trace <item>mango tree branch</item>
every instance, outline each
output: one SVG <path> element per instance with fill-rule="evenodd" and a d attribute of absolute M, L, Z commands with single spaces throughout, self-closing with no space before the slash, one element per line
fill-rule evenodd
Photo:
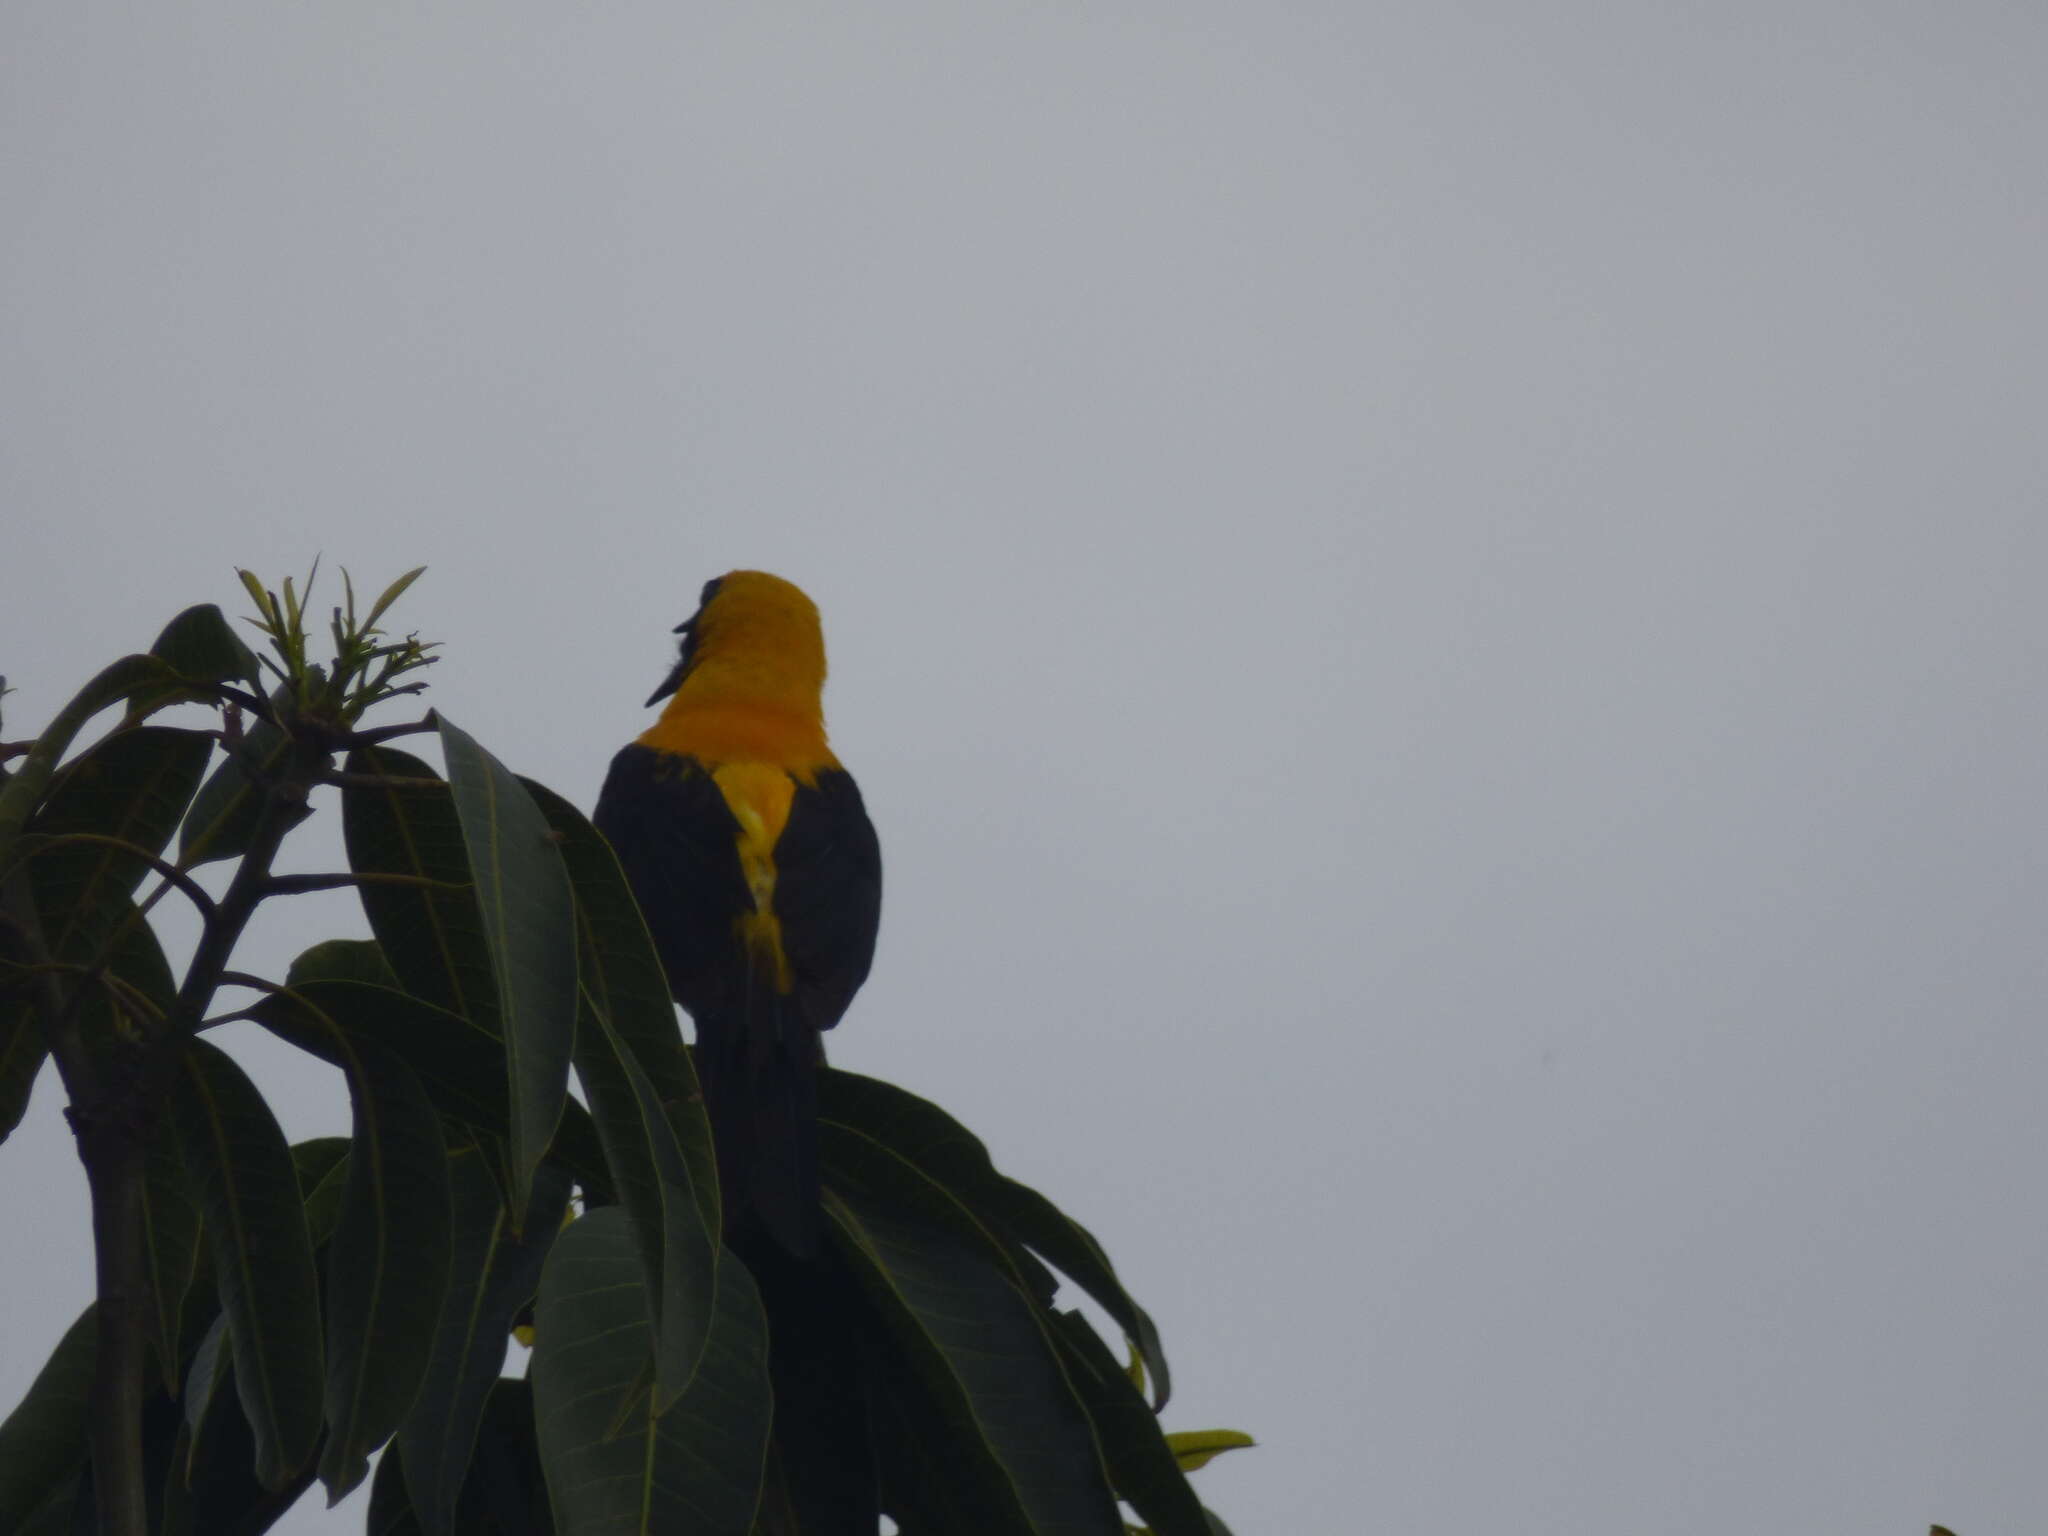
<path fill-rule="evenodd" d="M 180 890 L 198 909 L 203 919 L 213 917 L 216 905 L 213 898 L 183 870 L 129 840 L 96 833 L 74 832 L 52 835 L 45 841 L 40 841 L 21 860 L 25 863 L 45 852 L 62 846 L 91 845 L 116 849 L 142 862 L 161 876 L 166 887 Z M 141 905 L 144 912 L 154 905 L 158 897 L 154 894 Z M 117 939 L 125 931 L 125 927 L 116 934 Z"/>
<path fill-rule="evenodd" d="M 391 872 L 339 873 L 275 875 L 266 882 L 265 895 L 300 894 L 338 889 L 358 888 L 367 885 L 400 885 L 433 890 L 460 891 L 469 889 L 468 884 Z"/>
<path fill-rule="evenodd" d="M 70 1101 L 67 1111 L 91 1191 L 98 1300 L 97 1346 L 89 1432 L 96 1507 L 102 1536 L 147 1536 L 147 1485 L 140 1430 L 146 1371 L 148 1299 L 142 1215 L 144 1146 L 132 1084 L 139 1062 L 135 1052 L 115 1050 L 98 1060 L 86 1047 L 76 1019 L 83 989 L 53 962 L 45 946 L 25 870 L 16 867 L 0 883 L 0 951 L 36 972 L 39 991 L 36 1013 Z"/>

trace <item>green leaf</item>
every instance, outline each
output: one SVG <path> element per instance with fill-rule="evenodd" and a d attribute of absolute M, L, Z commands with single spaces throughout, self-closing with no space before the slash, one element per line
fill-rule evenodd
<path fill-rule="evenodd" d="M 158 657 L 132 654 L 107 666 L 73 697 L 37 738 L 18 768 L 0 782 L 0 869 L 8 864 L 14 842 L 37 806 L 41 803 L 62 760 L 79 731 L 98 711 L 136 692 L 158 685 L 170 672 Z"/>
<path fill-rule="evenodd" d="M 28 851 L 37 908 L 50 954 L 60 960 L 88 964 L 106 942 L 117 918 L 132 909 L 129 898 L 150 868 L 149 859 L 161 852 L 197 788 L 214 743 L 205 733 L 159 726 L 145 726 L 115 732 L 65 768 L 55 780 L 50 795 L 27 829 L 41 840 Z"/>
<path fill-rule="evenodd" d="M 422 1528 L 431 1534 L 471 1529 L 454 1520 L 486 1404 L 503 1363 L 513 1319 L 535 1298 L 546 1256 L 553 1247 L 568 1200 L 569 1180 L 557 1169 L 545 1165 L 535 1179 L 535 1198 L 523 1240 L 510 1231 L 496 1181 L 479 1151 L 456 1152 L 450 1159 L 454 1241 L 449 1287 L 440 1314 L 425 1378 L 393 1446 L 402 1453 L 405 1486 Z"/>
<path fill-rule="evenodd" d="M 829 1068 L 819 1077 L 820 1122 L 839 1124 L 889 1148 L 950 1193 L 1007 1247 L 1032 1249 L 1080 1285 L 1116 1321 L 1139 1350 L 1155 1386 L 1154 1408 L 1163 1407 L 1170 1393 L 1170 1376 L 1156 1328 L 1149 1316 L 1123 1288 L 1105 1253 L 1090 1233 L 1036 1191 L 995 1171 L 982 1142 L 940 1108 L 887 1082 Z M 821 1171 L 828 1186 L 834 1176 L 828 1154 Z"/>
<path fill-rule="evenodd" d="M 1166 1443 L 1183 1472 L 1192 1472 L 1205 1466 L 1217 1456 L 1231 1450 L 1254 1447 L 1257 1443 L 1252 1436 L 1241 1431 L 1219 1429 L 1200 1431 L 1185 1431 L 1170 1433 L 1165 1436 Z"/>
<path fill-rule="evenodd" d="M 566 1531 L 690 1531 L 695 1536 L 748 1536 L 758 1501 L 772 1411 L 767 1369 L 767 1336 L 758 1296 L 744 1266 L 728 1258 L 718 1265 L 717 1316 L 709 1346 L 689 1389 L 665 1416 L 653 1414 L 653 1339 L 635 1247 L 623 1211 L 613 1206 L 587 1214 L 563 1232 L 542 1276 L 531 1374 L 541 1454 L 557 1524 Z"/>
<path fill-rule="evenodd" d="M 308 1461 L 320 1432 L 323 1373 L 317 1285 L 300 1189 L 289 1147 L 260 1094 L 228 1056 L 202 1041 L 192 1041 L 187 1047 L 174 1111 L 192 1187 L 198 1196 L 223 1309 L 228 1315 L 240 1401 L 255 1435 L 258 1480 L 275 1490 L 290 1482 Z"/>
<path fill-rule="evenodd" d="M 216 1313 L 193 1355 L 193 1366 L 184 1376 L 184 1466 L 179 1469 L 186 1488 L 193 1484 L 193 1474 L 202 1459 L 210 1455 L 224 1420 L 241 1414 L 214 1410 L 223 1386 L 237 1373 L 227 1338 L 227 1313 Z"/>
<path fill-rule="evenodd" d="M 293 1143 L 290 1149 L 295 1171 L 303 1193 L 310 1198 L 312 1191 L 350 1154 L 351 1138 L 343 1136 L 321 1136 Z"/>
<path fill-rule="evenodd" d="M 448 1167 L 439 1117 L 417 1078 L 394 1054 L 364 1039 L 351 1039 L 335 1029 L 348 1051 L 354 1133 L 347 1187 L 327 1257 L 326 1410 L 328 1433 L 319 1471 L 333 1505 L 368 1474 L 368 1455 L 398 1428 L 424 1376 L 449 1278 L 450 1222 Z"/>
<path fill-rule="evenodd" d="M 114 907 L 105 925 L 110 934 L 118 934 L 104 974 L 93 979 L 80 1004 L 81 1034 L 89 1043 L 100 1044 L 132 1030 L 127 1006 L 161 1017 L 170 1008 L 176 987 L 158 941 L 148 923 L 141 920 L 133 903 L 124 899 Z M 18 1125 L 46 1051 L 42 1030 L 33 1010 L 34 991 L 24 988 L 0 993 L 0 1142 Z M 123 1006 L 117 1008 L 113 993 L 118 985 Z"/>
<path fill-rule="evenodd" d="M 710 1334 L 719 1250 L 715 1159 L 696 1081 L 680 1038 L 660 961 L 614 855 L 597 831 L 572 807 L 539 785 L 525 783 L 555 833 L 576 894 L 584 986 L 574 1059 L 645 1273 L 651 1312 L 657 1320 L 657 1413 L 665 1412 L 688 1385 Z"/>
<path fill-rule="evenodd" d="M 43 1035 L 37 1024 L 28 987 L 9 992 L 0 992 L 0 1144 L 4 1142 L 21 1121 L 30 1101 L 33 1086 L 47 1053 Z"/>
<path fill-rule="evenodd" d="M 348 1037 L 369 1040 L 399 1053 L 419 1077 L 439 1110 L 462 1122 L 502 1135 L 508 1122 L 503 1085 L 502 1054 L 497 1039 L 465 1019 L 407 994 L 361 982 L 317 979 L 294 983 L 289 993 L 271 994 L 249 1009 L 252 1017 L 287 1041 L 338 1066 L 347 1067 L 346 1050 L 330 1035 L 330 1023 Z"/>
<path fill-rule="evenodd" d="M 239 747 L 231 751 L 201 787 L 184 818 L 180 831 L 180 862 L 188 868 L 241 855 L 252 843 L 266 799 L 263 785 L 285 772 L 294 746 L 283 730 L 269 719 L 256 718 L 248 723 Z M 275 813 L 285 817 L 289 828 L 312 814 L 307 805 L 280 805 Z M 274 712 L 291 704 L 291 690 L 281 685 L 269 695 Z"/>
<path fill-rule="evenodd" d="M 309 1237 L 316 1251 L 329 1240 L 339 1219 L 342 1199 L 347 1186 L 351 1140 L 347 1137 L 319 1137 L 296 1143 L 290 1149 L 304 1204 Z"/>
<path fill-rule="evenodd" d="M 163 1491 L 160 1536 L 253 1536 L 275 1524 L 297 1501 L 313 1478 L 309 1466 L 275 1490 L 267 1489 L 255 1478 L 256 1442 L 244 1414 L 227 1403 L 236 1374 L 226 1346 L 219 1350 L 211 1396 L 214 1404 L 196 1431 L 188 1414 L 180 1421 L 174 1414 L 170 1423 L 175 1432 L 159 1484 Z M 157 1410 L 172 1408 L 166 1399 L 153 1399 L 145 1415 L 146 1430 L 156 1427 L 148 1442 L 153 1446 L 164 1430 Z"/>
<path fill-rule="evenodd" d="M 77 1507 L 83 1471 L 79 1470 L 72 1473 L 50 1489 L 49 1493 L 14 1531 L 14 1536 L 73 1536 L 78 1528 Z"/>
<path fill-rule="evenodd" d="M 168 664 L 180 677 L 196 682 L 244 681 L 260 690 L 262 673 L 255 655 L 236 633 L 216 604 L 205 604 L 188 608 L 170 621 L 152 647 L 151 653 Z"/>
<path fill-rule="evenodd" d="M 591 1046 L 578 1045 L 586 1089 L 604 1117 L 598 1121 L 600 1139 L 612 1128 L 606 1151 L 643 1265 L 650 1314 L 656 1321 L 656 1415 L 665 1414 L 686 1389 L 704 1354 L 714 1320 L 719 1246 L 692 1192 L 690 1171 L 670 1119 L 638 1061 L 600 1013 L 585 1015 Z"/>
<path fill-rule="evenodd" d="M 474 890 L 369 883 L 358 888 L 365 915 L 387 959 L 407 993 L 461 1016 L 495 1038 L 502 1035 L 494 969 Z M 429 782 L 348 785 L 343 792 L 344 832 L 351 869 L 358 873 L 398 874 L 459 887 L 473 886 L 474 879 L 460 822 L 450 791 L 431 766 L 408 754 L 382 747 L 352 753 L 346 763 L 350 775 Z"/>
<path fill-rule="evenodd" d="M 68 1329 L 18 1405 L 0 1427 L 0 1530 L 14 1530 L 24 1525 L 59 1485 L 69 1485 L 85 1462 L 91 1389 L 97 1351 L 97 1308 L 90 1305 Z"/>
<path fill-rule="evenodd" d="M 311 981 L 357 981 L 401 991 L 399 982 L 379 944 L 372 940 L 330 940 L 315 945 L 304 951 L 292 961 L 287 974 L 287 986 L 296 989 Z"/>
<path fill-rule="evenodd" d="M 1086 1416 L 1057 1363 L 1030 1302 L 997 1256 L 968 1238 L 842 1177 L 827 1194 L 826 1211 L 842 1236 L 841 1246 L 950 1432 L 952 1443 L 933 1452 L 956 1468 L 957 1488 L 971 1486 L 986 1500 L 978 1525 L 988 1531 L 1122 1534 L 1122 1526 Z"/>
<path fill-rule="evenodd" d="M 392 581 L 372 605 L 361 622 L 362 632 L 369 632 L 383 615 L 426 570 L 426 566 L 422 565 L 411 569 Z"/>
<path fill-rule="evenodd" d="M 1075 1385 L 1095 1427 L 1114 1487 L 1158 1536 L 1209 1536 L 1202 1508 L 1146 1399 L 1080 1312 L 1070 1311 L 1053 1315 L 1054 1332 L 1069 1378 Z"/>
<path fill-rule="evenodd" d="M 143 1215 L 150 1300 L 151 1339 L 166 1393 L 176 1396 L 181 1368 L 181 1338 L 186 1298 L 197 1272 L 202 1221 L 191 1192 L 175 1126 L 169 1116 L 160 1116 L 150 1130 L 145 1161 Z"/>
<path fill-rule="evenodd" d="M 567 872 L 546 821 L 513 774 L 452 722 L 440 717 L 438 727 L 449 772 L 449 782 L 476 883 L 476 893 L 496 980 L 511 1099 L 510 1142 L 513 1209 L 524 1211 L 534 1173 L 550 1148 L 566 1097 L 578 1002 L 575 913 Z"/>
<path fill-rule="evenodd" d="M 501 1042 L 470 1022 L 406 994 L 359 982 L 314 980 L 262 1000 L 249 1010 L 252 1017 L 287 1041 L 336 1065 L 346 1065 L 323 1022 L 330 1019 L 346 1033 L 381 1044 L 398 1054 L 418 1076 L 439 1113 L 453 1120 L 502 1138 L 509 1129 Z M 610 1198 L 611 1182 L 588 1113 L 572 1101 L 566 1106 L 555 1152 L 587 1190 Z"/>
<path fill-rule="evenodd" d="M 689 1167 L 691 1186 L 709 1232 L 721 1231 L 716 1162 L 699 1084 L 677 1023 L 676 1012 L 657 951 L 615 854 L 590 822 L 564 799 L 533 781 L 521 779 L 556 838 L 575 893 L 582 946 L 581 985 L 639 1064 L 671 1121 Z"/>
<path fill-rule="evenodd" d="M 945 1536 L 960 1531 L 1020 1529 L 1021 1512 L 1008 1511 L 992 1522 L 985 1513 L 986 1492 L 975 1484 L 974 1472 L 987 1473 L 986 1461 L 973 1463 L 950 1452 L 955 1431 L 942 1419 L 938 1405 L 899 1379 L 893 1390 L 881 1389 L 871 1393 L 870 1427 L 884 1511 L 892 1517 L 901 1536 Z M 889 1380 L 888 1366 L 879 1366 L 876 1380 Z"/>
<path fill-rule="evenodd" d="M 372 1484 L 369 1509 L 365 1521 L 365 1536 L 423 1536 L 424 1530 L 408 1498 L 399 1445 L 395 1441 L 380 1458 Z"/>
<path fill-rule="evenodd" d="M 227 1336 L 227 1318 L 225 1312 L 216 1314 L 193 1357 L 184 1385 L 182 1405 L 188 1431 L 195 1447 L 202 1436 L 219 1388 L 231 1373 L 232 1357 Z"/>
<path fill-rule="evenodd" d="M 198 1271 L 200 1216 L 190 1191 L 175 1126 L 169 1116 L 157 1115 L 149 1123 L 145 1153 L 142 1213 L 152 1347 L 166 1393 L 175 1397 L 182 1369 L 181 1352 L 186 1299 Z M 124 897 L 112 924 L 121 934 L 109 967 L 110 976 L 125 988 L 129 1000 L 162 1018 L 174 1005 L 175 983 L 155 932 Z M 81 1014 L 87 1040 L 109 1040 L 125 1022 L 103 985 L 87 993 Z"/>
<path fill-rule="evenodd" d="M 488 1532 L 492 1536 L 554 1536 L 555 1528 L 540 1467 L 531 1383 L 522 1379 L 499 1379 L 491 1383 L 475 1460 L 455 1508 L 452 1529 L 463 1532 Z M 398 1446 L 386 1452 L 373 1488 L 368 1525 L 369 1536 L 423 1536 L 425 1528 L 406 1496 L 410 1478 Z"/>
<path fill-rule="evenodd" d="M 493 1529 L 500 1536 L 553 1536 L 555 1529 L 540 1461 L 532 1383 L 525 1379 L 501 1379 L 493 1384 L 475 1459 L 458 1512 L 456 1529 L 469 1532 Z"/>

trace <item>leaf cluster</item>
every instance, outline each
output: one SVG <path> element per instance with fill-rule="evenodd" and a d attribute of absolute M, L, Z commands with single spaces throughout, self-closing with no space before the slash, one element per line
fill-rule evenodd
<path fill-rule="evenodd" d="M 109 667 L 31 744 L 0 792 L 0 1137 L 17 1125 L 42 1062 L 56 1058 L 93 1186 L 103 1285 L 0 1431 L 0 1529 L 23 1532 L 261 1532 L 316 1480 L 332 1503 L 369 1479 L 372 1533 L 838 1530 L 848 1478 L 905 1532 L 1124 1532 L 1123 1503 L 1162 1536 L 1208 1536 L 1222 1527 L 1196 1500 L 1184 1472 L 1244 1436 L 1166 1437 L 1157 1420 L 1171 1380 L 1157 1331 L 1092 1235 L 1043 1196 L 999 1172 L 979 1140 L 937 1106 L 879 1080 L 827 1070 L 819 1094 L 829 1256 L 811 1267 L 727 1239 L 702 1098 L 651 939 L 610 847 L 565 798 L 521 778 L 445 717 L 365 731 L 363 712 L 405 691 L 433 648 L 377 629 L 413 571 L 359 615 L 349 586 L 324 664 L 308 655 L 305 595 L 288 579 L 275 594 L 244 573 L 270 651 L 258 660 L 211 607 L 180 615 L 151 651 Z M 262 1094 L 208 1032 L 247 1019 L 341 1071 L 351 1106 L 351 1134 L 290 1145 Z M 232 969 L 234 943 L 260 901 L 340 885 L 358 890 L 370 936 L 314 945 L 277 981 Z M 331 874 L 277 874 L 276 853 L 317 789 L 337 792 L 350 868 Z M 203 938 L 178 976 L 148 917 L 171 895 L 199 908 Z M 149 724 L 163 705 L 199 699 L 224 710 L 219 731 Z M 1066 1298 L 1071 1283 L 1122 1333 L 1128 1367 Z M 94 713 L 125 703 L 121 725 L 82 752 L 71 747 Z M 532 1324 L 531 1374 L 508 1374 L 508 1334 Z M 444 771 L 389 744 L 413 732 L 435 735 Z M 202 890 L 194 871 L 233 859 L 224 894 Z M 818 1360 L 832 1361 L 835 1384 L 817 1400 Z"/>

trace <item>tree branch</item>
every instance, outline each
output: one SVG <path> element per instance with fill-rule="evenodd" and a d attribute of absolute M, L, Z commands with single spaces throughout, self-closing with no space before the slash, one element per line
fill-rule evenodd
<path fill-rule="evenodd" d="M 116 1048 L 97 1061 L 86 1048 L 75 1017 L 85 989 L 66 986 L 64 972 L 48 954 L 25 869 L 16 866 L 0 883 L 0 948 L 36 972 L 40 992 L 39 1021 L 70 1100 L 66 1115 L 75 1135 L 91 1192 L 98 1304 L 97 1341 L 89 1434 L 95 1498 L 102 1536 L 147 1536 L 147 1485 L 140 1431 L 147 1352 L 147 1277 L 142 1214 L 148 1112 L 154 1102 L 136 1086 L 142 1062 L 137 1053 Z"/>
<path fill-rule="evenodd" d="M 408 735 L 425 733 L 437 730 L 439 724 L 437 716 L 431 713 L 417 721 L 353 732 L 349 736 L 346 745 L 351 748 L 358 748 L 372 746 Z"/>
<path fill-rule="evenodd" d="M 26 853 L 22 860 L 24 864 L 49 849 L 69 844 L 85 844 L 115 848 L 143 862 L 161 877 L 167 887 L 176 888 L 198 908 L 203 919 L 211 919 L 216 909 L 214 899 L 185 872 L 139 845 L 124 839 L 96 833 L 72 832 L 51 835 Z M 144 912 L 154 905 L 157 895 L 141 905 Z"/>
<path fill-rule="evenodd" d="M 398 885 L 450 891 L 469 890 L 468 884 L 390 872 L 342 873 L 272 876 L 266 883 L 265 895 L 298 894 L 371 885 Z"/>

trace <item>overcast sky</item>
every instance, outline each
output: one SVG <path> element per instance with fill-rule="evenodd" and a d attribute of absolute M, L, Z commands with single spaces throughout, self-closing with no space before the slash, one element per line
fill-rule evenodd
<path fill-rule="evenodd" d="M 0 12 L 0 645 L 8 738 L 32 734 L 88 675 L 194 601 L 246 608 L 231 572 L 350 568 L 362 586 L 429 564 L 397 617 L 446 644 L 430 700 L 509 762 L 588 806 L 708 575 L 758 565 L 804 584 L 826 615 L 833 740 L 866 789 L 889 871 L 881 949 L 834 1059 L 933 1096 L 1097 1232 L 1161 1325 L 1179 1384 L 1168 1427 L 1242 1426 L 1263 1441 L 1195 1478 L 1237 1532 L 1915 1532 L 1936 1517 L 1973 1536 L 2048 1525 L 2047 1116 L 2048 741 L 2041 696 L 2048 637 L 2048 12 L 2036 4 L 1418 4 L 118 6 L 11 1 Z M 83 1188 L 49 1076 L 0 1160 L 0 1411 L 17 1399 L 90 1285 Z M 339 1077 L 237 1034 L 296 1137 L 346 1128 Z M 267 909 L 239 963 L 274 974 L 308 941 L 363 928 L 348 896 Z M 292 845 L 303 869 L 340 860 L 331 808 Z M 360 1529 L 363 1497 L 286 1523 L 295 1536 Z"/>

